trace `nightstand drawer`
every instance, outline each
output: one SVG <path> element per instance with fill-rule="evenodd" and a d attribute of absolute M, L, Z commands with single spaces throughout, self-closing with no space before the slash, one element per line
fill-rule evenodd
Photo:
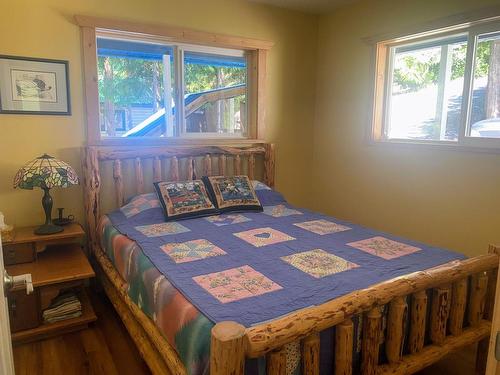
<path fill-rule="evenodd" d="M 18 244 L 10 244 L 4 245 L 3 251 L 4 255 L 4 261 L 5 265 L 10 265 L 22 263 L 26 263 L 31 262 L 35 260 L 34 243 L 20 243 Z"/>
<path fill-rule="evenodd" d="M 8 301 L 9 313 L 11 332 L 15 332 L 36 327 L 39 326 L 40 320 L 37 293 L 33 293 L 28 296 L 24 290 L 18 290 L 20 291 L 8 292 Z"/>

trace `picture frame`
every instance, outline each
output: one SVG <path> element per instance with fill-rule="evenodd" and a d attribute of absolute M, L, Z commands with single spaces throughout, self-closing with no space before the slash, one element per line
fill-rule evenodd
<path fill-rule="evenodd" d="M 40 58 L 0 55 L 0 114 L 63 115 L 71 115 L 70 87 L 69 82 L 69 62 L 65 60 L 59 60 Z"/>

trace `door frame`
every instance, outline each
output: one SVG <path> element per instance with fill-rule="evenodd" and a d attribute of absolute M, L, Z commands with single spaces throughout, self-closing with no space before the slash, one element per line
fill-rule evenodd
<path fill-rule="evenodd" d="M 0 236 L 0 373 L 7 375 L 15 375 L 10 328 L 8 306 L 6 295 L 4 291 L 4 282 L 3 278 L 5 271 L 4 267 L 2 246 L 1 239 L 1 233 Z"/>

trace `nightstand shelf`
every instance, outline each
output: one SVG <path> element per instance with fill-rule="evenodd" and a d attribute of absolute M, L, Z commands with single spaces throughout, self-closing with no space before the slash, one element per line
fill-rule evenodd
<path fill-rule="evenodd" d="M 14 265 L 6 266 L 7 272 L 12 276 L 31 273 L 33 285 L 35 288 L 56 283 L 60 283 L 75 280 L 83 280 L 96 276 L 81 248 L 78 244 L 71 244 L 69 245 L 53 245 L 43 252 L 38 254 L 37 261 L 30 263 L 23 263 Z"/>
<path fill-rule="evenodd" d="M 68 332 L 86 328 L 89 323 L 97 319 L 85 290 L 86 280 L 96 276 L 81 246 L 81 241 L 85 234 L 83 230 L 79 224 L 71 224 L 62 232 L 51 235 L 39 236 L 33 234 L 33 228 L 22 228 L 17 231 L 12 241 L 5 244 L 11 253 L 4 254 L 4 258 L 8 258 L 18 264 L 10 264 L 5 267 L 9 275 L 14 276 L 25 274 L 31 274 L 34 292 L 27 296 L 24 290 L 13 290 L 8 293 L 9 311 L 11 324 L 12 338 L 14 343 L 33 341 Z M 82 316 L 51 323 L 44 322 L 42 316 L 43 311 L 49 307 L 53 301 L 60 293 L 69 290 L 74 291 L 82 306 Z M 33 257 L 31 261 L 26 262 L 31 250 Z M 23 256 L 18 256 L 21 251 Z"/>
<path fill-rule="evenodd" d="M 88 324 L 96 320 L 97 318 L 92 307 L 90 300 L 85 290 L 82 290 L 78 295 L 79 298 L 82 304 L 82 315 L 79 317 L 53 323 L 43 323 L 37 327 L 30 329 L 12 333 L 12 339 L 13 343 L 17 344 L 46 338 L 70 332 L 87 328 Z"/>

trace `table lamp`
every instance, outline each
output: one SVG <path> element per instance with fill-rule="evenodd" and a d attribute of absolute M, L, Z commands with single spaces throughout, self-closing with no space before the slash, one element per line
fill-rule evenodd
<path fill-rule="evenodd" d="M 45 214 L 45 223 L 36 229 L 34 233 L 40 235 L 46 235 L 56 233 L 63 231 L 63 227 L 53 224 L 52 219 L 52 212 L 53 200 L 48 191 L 54 187 L 60 187 L 65 188 L 70 186 L 79 184 L 78 177 L 73 168 L 64 162 L 45 154 L 29 162 L 18 171 L 14 179 L 14 188 L 18 187 L 22 189 L 27 189 L 31 190 L 35 187 L 41 188 L 44 192 L 42 200 L 42 204 Z"/>

